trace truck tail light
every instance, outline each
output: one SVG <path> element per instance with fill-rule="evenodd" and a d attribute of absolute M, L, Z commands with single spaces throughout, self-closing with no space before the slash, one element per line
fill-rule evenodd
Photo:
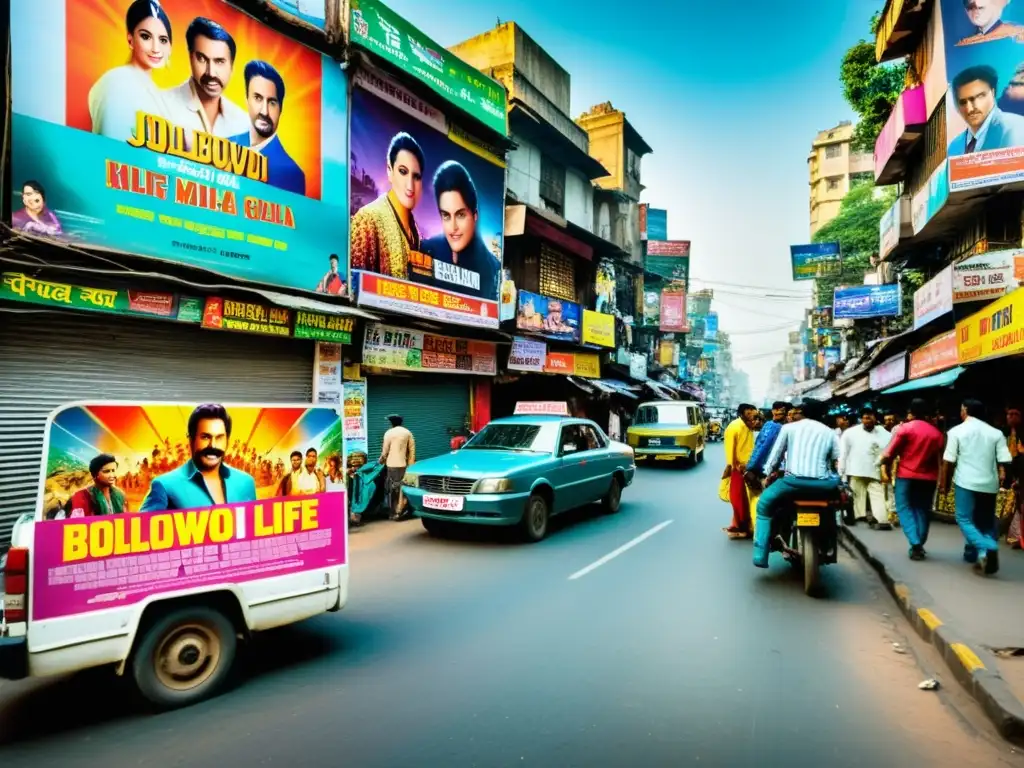
<path fill-rule="evenodd" d="M 27 621 L 28 581 L 28 568 L 29 552 L 28 548 L 13 547 L 8 550 L 4 578 L 5 591 L 3 607 L 4 611 L 4 619 L 6 623 L 15 623 Z"/>

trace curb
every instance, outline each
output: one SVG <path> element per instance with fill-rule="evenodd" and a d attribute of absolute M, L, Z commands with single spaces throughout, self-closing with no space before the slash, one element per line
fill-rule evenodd
<path fill-rule="evenodd" d="M 871 565 L 879 574 L 884 584 L 918 635 L 937 649 L 956 679 L 977 701 L 1003 738 L 1019 746 L 1024 746 L 1024 706 L 998 672 L 995 655 L 970 639 L 965 633 L 941 619 L 942 610 L 926 591 L 903 578 L 872 553 L 866 544 L 844 524 L 841 528 L 842 535 Z"/>

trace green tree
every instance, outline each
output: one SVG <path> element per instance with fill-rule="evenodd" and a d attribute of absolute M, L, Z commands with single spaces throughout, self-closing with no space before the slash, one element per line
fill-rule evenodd
<path fill-rule="evenodd" d="M 844 97 L 859 117 L 853 138 L 854 149 L 868 152 L 872 151 L 876 140 L 900 94 L 904 90 L 907 68 L 905 63 L 891 63 L 881 64 L 876 61 L 875 44 L 862 39 L 846 51 L 840 66 L 840 76 Z M 870 20 L 870 29 L 873 37 L 880 22 L 880 13 L 875 13 Z"/>

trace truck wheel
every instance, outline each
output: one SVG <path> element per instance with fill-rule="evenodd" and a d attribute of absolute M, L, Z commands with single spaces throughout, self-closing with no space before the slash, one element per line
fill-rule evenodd
<path fill-rule="evenodd" d="M 535 543 L 540 541 L 546 537 L 548 528 L 549 512 L 549 507 L 545 497 L 535 493 L 529 497 L 520 525 L 523 536 L 528 542 Z"/>
<path fill-rule="evenodd" d="M 132 660 L 133 677 L 142 695 L 160 709 L 173 709 L 194 704 L 217 693 L 227 679 L 236 654 L 237 640 L 235 625 L 221 612 L 210 607 L 197 605 L 176 609 L 158 618 L 141 639 Z"/>

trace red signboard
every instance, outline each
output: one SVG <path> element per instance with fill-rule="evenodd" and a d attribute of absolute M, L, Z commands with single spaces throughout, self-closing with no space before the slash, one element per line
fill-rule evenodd
<path fill-rule="evenodd" d="M 665 332 L 685 332 L 689 330 L 688 326 L 686 302 L 686 295 L 684 291 L 666 291 L 661 294 L 659 329 Z"/>
<path fill-rule="evenodd" d="M 952 330 L 932 339 L 924 345 L 911 353 L 909 379 L 915 379 L 920 378 L 952 368 L 958 364 L 958 357 L 956 331 Z"/>

